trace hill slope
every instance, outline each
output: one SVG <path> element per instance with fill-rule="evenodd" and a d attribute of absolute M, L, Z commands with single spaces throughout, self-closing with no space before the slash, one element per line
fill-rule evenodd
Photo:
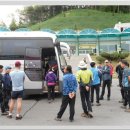
<path fill-rule="evenodd" d="M 130 22 L 130 14 L 115 13 L 114 15 L 110 12 L 103 12 L 95 10 L 85 9 L 75 9 L 77 10 L 73 10 L 62 13 L 48 20 L 37 24 L 29 27 L 30 29 L 34 30 L 38 30 L 42 28 L 49 28 L 56 31 L 59 30 L 61 30 L 67 28 L 77 30 L 81 30 L 85 28 L 92 28 L 96 30 L 101 30 L 105 28 L 114 27 L 114 25 L 120 21 L 121 22 Z"/>

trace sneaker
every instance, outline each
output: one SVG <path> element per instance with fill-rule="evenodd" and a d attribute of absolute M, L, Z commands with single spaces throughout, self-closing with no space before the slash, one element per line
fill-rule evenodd
<path fill-rule="evenodd" d="M 22 116 L 20 115 L 18 116 L 16 116 L 16 120 L 21 120 L 22 118 Z"/>
<path fill-rule="evenodd" d="M 108 102 L 110 99 L 110 97 L 107 97 Z"/>
<path fill-rule="evenodd" d="M 93 102 L 92 104 L 91 102 L 91 106 L 94 106 Z"/>
<path fill-rule="evenodd" d="M 123 100 L 120 100 L 119 103 L 123 103 Z"/>
<path fill-rule="evenodd" d="M 104 100 L 104 98 L 102 97 L 98 98 L 101 100 Z"/>
<path fill-rule="evenodd" d="M 122 109 L 126 109 L 127 107 L 123 105 L 124 106 L 121 106 Z"/>
<path fill-rule="evenodd" d="M 11 119 L 12 117 L 12 115 L 7 115 L 7 118 Z"/>
<path fill-rule="evenodd" d="M 130 112 L 130 108 L 129 108 L 124 111 L 126 112 Z"/>
<path fill-rule="evenodd" d="M 70 122 L 73 122 L 75 120 L 73 119 L 69 119 Z"/>
<path fill-rule="evenodd" d="M 57 121 L 62 121 L 62 119 L 57 117 L 54 119 Z"/>
<path fill-rule="evenodd" d="M 10 113 L 6 112 L 2 112 L 4 113 L 1 113 L 1 115 L 8 115 Z"/>
<path fill-rule="evenodd" d="M 87 114 L 88 118 L 93 118 L 93 116 L 92 112 L 88 112 L 88 116 Z"/>
<path fill-rule="evenodd" d="M 98 103 L 97 102 L 96 106 L 100 106 L 102 104 Z"/>
<path fill-rule="evenodd" d="M 82 113 L 81 116 L 83 117 L 87 117 L 87 114 L 86 113 Z"/>

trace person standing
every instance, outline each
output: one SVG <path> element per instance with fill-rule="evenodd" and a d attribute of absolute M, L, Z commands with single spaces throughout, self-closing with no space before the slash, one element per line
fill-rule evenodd
<path fill-rule="evenodd" d="M 111 86 L 110 88 L 111 84 L 111 77 L 110 70 L 109 61 L 107 60 L 105 60 L 105 64 L 102 69 L 102 75 L 103 81 L 102 90 L 100 98 L 100 100 L 101 100 L 105 99 L 103 97 L 105 93 L 105 87 L 107 86 L 108 91 L 107 100 L 110 100 L 111 90 Z"/>
<path fill-rule="evenodd" d="M 91 79 L 93 79 L 91 85 L 91 102 L 93 106 L 94 96 L 94 89 L 96 92 L 96 102 L 97 104 L 95 105 L 100 106 L 101 105 L 99 101 L 99 97 L 100 87 L 100 77 L 101 73 L 96 67 L 96 63 L 95 62 L 91 62 L 90 64 L 91 68 L 90 70 L 91 70 L 93 74 L 93 78 Z"/>
<path fill-rule="evenodd" d="M 20 115 L 22 107 L 22 100 L 23 96 L 24 84 L 25 75 L 24 71 L 20 70 L 21 68 L 21 63 L 18 61 L 16 61 L 15 64 L 15 70 L 13 70 L 10 74 L 12 82 L 12 90 L 11 99 L 9 107 L 9 114 L 7 116 L 8 118 L 12 118 L 12 112 L 14 108 L 15 102 L 16 99 L 17 101 L 17 111 L 16 120 L 18 120 L 22 119 L 22 116 Z"/>
<path fill-rule="evenodd" d="M 47 82 L 48 92 L 48 101 L 50 104 L 53 99 L 54 101 L 55 95 L 55 87 L 57 79 L 57 78 L 54 72 L 53 68 L 50 68 L 45 78 L 46 82 Z"/>
<path fill-rule="evenodd" d="M 92 112 L 92 108 L 90 98 L 90 87 L 93 75 L 92 74 L 91 70 L 89 70 L 88 71 L 87 66 L 84 61 L 81 61 L 79 65 L 80 70 L 77 72 L 77 80 L 79 84 L 80 94 L 82 105 L 82 106 L 84 113 L 81 114 L 82 117 L 87 117 L 91 118 L 93 117 Z"/>
<path fill-rule="evenodd" d="M 112 79 L 114 71 L 114 68 L 111 61 L 109 61 L 110 71 L 111 78 L 111 82 L 110 86 L 112 86 Z"/>
<path fill-rule="evenodd" d="M 120 107 L 126 109 L 125 112 L 130 112 L 130 73 L 129 64 L 126 60 L 122 60 L 121 63 L 121 67 L 124 68 L 122 79 L 122 84 L 124 91 L 124 101 L 123 106 Z M 128 110 L 127 108 L 127 103 L 129 106 Z"/>
<path fill-rule="evenodd" d="M 10 73 L 12 68 L 10 66 L 6 66 L 5 69 L 5 74 L 3 76 L 3 84 L 2 95 L 2 99 L 1 112 L 2 112 L 1 115 L 7 115 L 9 110 L 9 101 L 11 97 L 12 85 L 11 77 L 10 77 L 9 73 Z"/>
<path fill-rule="evenodd" d="M 124 70 L 121 66 L 121 60 L 120 60 L 118 65 L 116 67 L 116 72 L 118 76 L 119 84 L 122 98 L 121 102 L 120 100 L 119 103 L 123 103 L 124 99 L 124 90 L 122 84 L 122 80 L 123 70 Z"/>
<path fill-rule="evenodd" d="M 70 122 L 74 121 L 75 107 L 76 93 L 77 87 L 77 85 L 78 87 L 76 78 L 72 73 L 72 67 L 69 65 L 67 65 L 64 69 L 63 84 L 63 92 L 62 103 L 59 111 L 56 118 L 55 119 L 55 120 L 60 121 L 61 121 L 61 118 L 66 109 L 68 104 L 69 104 L 70 110 L 70 114 L 69 118 Z"/>
<path fill-rule="evenodd" d="M 2 76 L 3 69 L 3 65 L 0 65 L 0 107 L 2 104 L 2 95 L 3 83 L 3 74 Z"/>

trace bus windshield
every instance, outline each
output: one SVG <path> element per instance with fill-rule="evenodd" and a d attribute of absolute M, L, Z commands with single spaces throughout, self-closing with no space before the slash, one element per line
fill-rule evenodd
<path fill-rule="evenodd" d="M 58 53 L 60 61 L 61 68 L 65 68 L 63 67 L 67 66 L 67 63 L 64 56 L 63 55 L 60 48 L 58 48 Z"/>

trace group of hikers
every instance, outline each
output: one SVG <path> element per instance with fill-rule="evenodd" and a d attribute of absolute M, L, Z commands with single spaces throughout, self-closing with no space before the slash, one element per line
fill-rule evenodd
<path fill-rule="evenodd" d="M 62 101 L 60 109 L 55 120 L 60 121 L 61 121 L 62 116 L 66 109 L 69 103 L 70 110 L 70 114 L 69 118 L 70 122 L 74 121 L 75 108 L 76 92 L 79 85 L 79 89 L 81 101 L 83 112 L 81 115 L 82 117 L 93 118 L 93 113 L 92 107 L 94 104 L 94 91 L 96 91 L 96 106 L 100 106 L 101 105 L 100 100 L 104 100 L 105 89 L 107 85 L 108 94 L 107 92 L 107 100 L 109 101 L 111 96 L 112 76 L 114 72 L 114 68 L 110 61 L 106 60 L 104 61 L 104 65 L 99 64 L 98 67 L 94 61 L 93 60 L 90 64 L 90 68 L 86 67 L 88 66 L 85 60 L 83 60 L 79 63 L 77 72 L 75 77 L 72 71 L 72 67 L 69 65 L 65 66 L 63 72 L 64 73 L 63 78 L 63 92 Z M 1 114 L 3 115 L 7 115 L 7 117 L 11 119 L 15 103 L 15 100 L 17 100 L 17 109 L 16 120 L 22 119 L 21 110 L 22 106 L 22 102 L 24 87 L 24 83 L 25 75 L 24 71 L 21 70 L 21 64 L 18 60 L 15 63 L 15 69 L 13 69 L 9 66 L 4 67 L 0 64 L 0 94 Z M 122 100 L 118 102 L 122 103 L 121 109 L 122 108 L 124 108 L 126 112 L 130 112 L 130 74 L 129 63 L 125 60 L 120 60 L 118 65 L 117 65 L 115 70 L 118 75 L 119 83 L 120 89 L 121 87 L 121 92 Z M 57 75 L 56 75 L 54 67 L 49 67 L 49 69 L 45 76 L 46 86 L 47 84 L 48 90 L 48 100 L 50 104 L 55 98 L 55 87 L 57 83 Z M 102 88 L 101 95 L 100 94 L 100 87 Z M 5 68 L 4 75 L 3 72 L 3 68 Z M 127 105 L 129 105 L 129 107 L 127 110 Z"/>
<path fill-rule="evenodd" d="M 22 103 L 23 94 L 24 84 L 25 75 L 24 71 L 20 70 L 21 68 L 21 63 L 18 61 L 16 61 L 15 64 L 15 68 L 16 69 L 12 70 L 12 67 L 8 66 L 3 67 L 3 65 L 0 65 L 0 99 L 1 111 L 1 115 L 7 115 L 7 117 L 11 119 L 12 118 L 12 114 L 14 107 L 15 104 L 15 100 L 17 100 L 17 109 L 16 120 L 22 119 L 22 115 L 19 113 L 21 113 Z M 4 73 L 3 75 L 3 71 L 4 69 Z"/>
<path fill-rule="evenodd" d="M 56 121 L 60 121 L 62 120 L 61 118 L 63 114 L 66 109 L 68 104 L 69 104 L 70 110 L 70 114 L 69 118 L 70 122 L 73 122 L 74 120 L 75 109 L 76 91 L 78 86 L 79 86 L 81 101 L 83 112 L 81 115 L 82 117 L 93 118 L 92 109 L 92 108 L 94 101 L 94 89 L 96 92 L 96 106 L 100 106 L 101 105 L 100 100 L 104 100 L 105 89 L 107 85 L 108 94 L 107 92 L 107 100 L 109 101 L 111 96 L 112 76 L 114 72 L 114 68 L 110 61 L 106 60 L 105 59 L 104 66 L 99 65 L 98 67 L 95 62 L 91 62 L 90 64 L 90 68 L 87 68 L 87 65 L 85 61 L 84 60 L 79 63 L 78 70 L 75 77 L 72 72 L 72 67 L 69 65 L 64 68 L 63 85 L 63 94 L 62 103 L 59 111 L 56 118 L 55 119 Z M 119 85 L 121 89 L 122 100 L 118 102 L 124 104 L 120 107 L 123 108 L 124 108 L 126 112 L 130 112 L 130 73 L 129 64 L 128 62 L 124 60 L 120 60 L 118 65 L 116 67 L 116 72 L 118 76 L 119 81 Z M 100 93 L 100 85 L 102 87 L 101 96 Z M 127 105 L 129 105 L 129 107 L 127 110 Z"/>

